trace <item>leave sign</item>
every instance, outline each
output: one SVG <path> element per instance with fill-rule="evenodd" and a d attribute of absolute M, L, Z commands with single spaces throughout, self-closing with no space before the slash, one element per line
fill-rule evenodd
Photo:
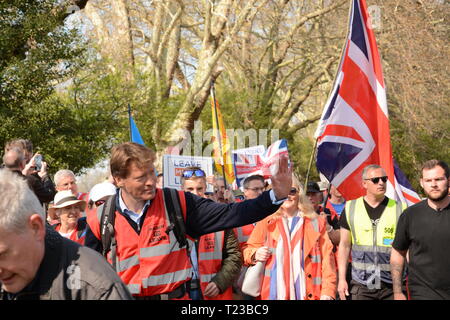
<path fill-rule="evenodd" d="M 181 176 L 182 172 L 185 168 L 194 166 L 199 167 L 205 172 L 207 176 L 213 175 L 213 159 L 210 157 L 182 156 L 176 155 L 169 155 L 167 154 L 163 156 L 163 175 L 164 187 L 175 188 L 179 190 L 181 189 Z M 211 186 L 207 184 L 208 191 L 212 191 Z"/>

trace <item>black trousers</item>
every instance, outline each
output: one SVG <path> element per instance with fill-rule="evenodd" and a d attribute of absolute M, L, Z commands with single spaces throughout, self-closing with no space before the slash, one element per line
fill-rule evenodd
<path fill-rule="evenodd" d="M 383 282 L 380 283 L 380 289 L 370 289 L 366 286 L 359 283 L 353 280 L 351 282 L 351 288 L 350 292 L 351 294 L 352 300 L 393 300 L 394 298 L 392 284 L 388 284 Z"/>

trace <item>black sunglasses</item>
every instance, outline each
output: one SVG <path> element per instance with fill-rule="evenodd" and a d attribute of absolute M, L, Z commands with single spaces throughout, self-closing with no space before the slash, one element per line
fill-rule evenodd
<path fill-rule="evenodd" d="M 388 179 L 388 177 L 386 176 L 382 176 L 384 177 L 377 177 L 366 179 L 363 180 L 370 180 L 375 184 L 379 183 L 380 178 L 384 184 L 385 183 L 386 183 Z"/>
<path fill-rule="evenodd" d="M 293 187 L 293 189 L 292 187 L 289 193 L 289 195 L 296 195 L 298 191 L 297 188 Z"/>
<path fill-rule="evenodd" d="M 192 176 L 201 177 L 205 177 L 206 175 L 204 171 L 202 170 L 197 169 L 195 170 L 187 170 L 183 171 L 182 176 L 182 177 L 187 178 L 191 178 Z"/>

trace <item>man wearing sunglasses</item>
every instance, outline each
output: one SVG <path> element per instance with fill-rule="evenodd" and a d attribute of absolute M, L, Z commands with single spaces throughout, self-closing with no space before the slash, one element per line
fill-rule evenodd
<path fill-rule="evenodd" d="M 113 147 L 110 162 L 111 172 L 118 190 L 113 199 L 114 219 L 108 227 L 113 227 L 113 246 L 103 249 L 101 228 L 102 214 L 102 206 L 88 214 L 88 228 L 85 245 L 105 253 L 116 270 L 135 298 L 147 300 L 180 299 L 188 297 L 186 285 L 192 276 L 192 265 L 189 258 L 189 251 L 196 237 L 256 222 L 275 212 L 288 195 L 292 181 L 292 168 L 288 166 L 287 156 L 281 156 L 277 173 L 271 177 L 272 183 L 272 190 L 264 192 L 257 199 L 229 204 L 221 204 L 188 192 L 176 192 L 183 219 L 188 246 L 180 245 L 173 223 L 168 216 L 163 190 L 156 188 L 155 153 L 147 147 L 131 142 L 126 142 Z M 115 256 L 114 261 L 110 256 Z"/>
<path fill-rule="evenodd" d="M 232 283 L 239 273 L 242 265 L 242 254 L 239 249 L 237 239 L 231 228 L 224 231 L 220 231 L 204 235 L 194 241 L 191 252 L 191 258 L 193 269 L 193 274 L 190 284 L 190 298 L 194 300 L 230 300 L 233 298 L 232 293 Z M 200 167 L 189 167 L 184 169 L 181 175 L 181 180 L 182 190 L 196 195 L 205 199 L 206 183 L 206 174 Z"/>
<path fill-rule="evenodd" d="M 405 206 L 385 196 L 386 188 L 388 179 L 385 171 L 380 165 L 368 165 L 362 170 L 362 184 L 366 192 L 365 196 L 347 202 L 340 218 L 340 239 L 338 257 L 338 271 L 339 275 L 338 292 L 341 299 L 345 300 L 351 292 L 351 300 L 393 300 L 392 278 L 390 271 L 390 255 L 398 219 Z M 352 259 L 352 276 L 350 293 L 346 276 L 350 252 Z"/>

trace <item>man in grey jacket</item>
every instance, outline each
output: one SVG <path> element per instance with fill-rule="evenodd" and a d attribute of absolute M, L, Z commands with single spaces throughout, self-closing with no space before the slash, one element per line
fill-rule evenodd
<path fill-rule="evenodd" d="M 1 169 L 0 177 L 0 300 L 10 300 L 35 299 L 48 300 L 102 300 L 133 299 L 128 290 L 108 263 L 97 252 L 62 237 L 45 223 L 45 214 L 36 196 L 29 188 L 25 181 L 8 170 Z"/>

